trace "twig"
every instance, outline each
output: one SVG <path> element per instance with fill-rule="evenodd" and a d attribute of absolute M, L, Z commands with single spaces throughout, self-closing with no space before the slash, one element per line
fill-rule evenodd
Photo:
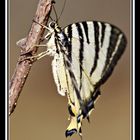
<path fill-rule="evenodd" d="M 18 98 L 19 98 L 21 92 L 27 78 L 31 68 L 34 61 L 33 61 L 29 59 L 25 59 L 36 54 L 37 50 L 37 48 L 32 46 L 36 45 L 34 44 L 39 44 L 41 41 L 41 37 L 43 36 L 44 30 L 40 25 L 33 22 L 29 33 L 27 37 L 27 38 L 22 39 L 19 41 L 18 41 L 17 45 L 20 46 L 21 50 L 21 55 L 20 53 L 19 59 L 16 66 L 15 71 L 12 77 L 10 82 L 9 97 L 9 116 L 13 112 L 16 106 Z M 39 1 L 36 13 L 35 12 L 34 20 L 37 21 L 37 22 L 45 25 L 48 21 L 51 9 L 52 9 L 52 5 L 53 1 L 51 0 L 39 0 Z M 24 61 L 21 61 L 22 60 Z"/>

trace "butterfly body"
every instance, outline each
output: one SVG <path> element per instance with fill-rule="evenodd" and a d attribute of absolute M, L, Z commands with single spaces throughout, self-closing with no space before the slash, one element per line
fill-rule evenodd
<path fill-rule="evenodd" d="M 100 86 L 108 79 L 112 72 L 117 62 L 121 56 L 125 49 L 126 43 L 126 39 L 123 33 L 116 27 L 110 24 L 101 22 L 93 21 L 83 21 L 85 22 L 74 23 L 69 25 L 63 29 L 60 28 L 57 23 L 52 22 L 49 26 L 50 32 L 46 35 L 47 45 L 48 54 L 54 57 L 52 64 L 53 74 L 55 82 L 57 86 L 58 93 L 63 96 L 66 95 L 68 99 L 68 108 L 71 122 L 66 131 L 66 136 L 70 136 L 77 131 L 81 136 L 82 134 L 81 127 L 83 118 L 87 118 L 89 121 L 89 117 L 94 107 L 94 104 L 100 94 Z"/>

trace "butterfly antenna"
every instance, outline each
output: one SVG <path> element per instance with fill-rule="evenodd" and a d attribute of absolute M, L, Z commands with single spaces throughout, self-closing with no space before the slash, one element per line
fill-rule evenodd
<path fill-rule="evenodd" d="M 53 9 L 55 12 L 56 17 L 57 16 L 54 6 L 55 2 L 56 4 L 55 0 L 53 0 L 51 1 Z M 50 21 L 54 21 L 54 20 L 50 15 L 49 18 L 52 20 Z"/>
<path fill-rule="evenodd" d="M 41 26 L 49 31 L 51 30 L 46 26 L 38 22 L 33 19 L 32 21 Z"/>
<path fill-rule="evenodd" d="M 56 18 L 56 23 L 58 20 L 58 16 L 56 11 L 54 5 L 52 5 Z M 52 18 L 51 17 L 51 19 L 52 19 Z"/>
<path fill-rule="evenodd" d="M 66 0 L 64 0 L 63 7 L 59 16 L 57 20 L 58 21 L 62 15 L 63 12 L 65 8 L 66 2 Z"/>
<path fill-rule="evenodd" d="M 52 17 L 50 15 L 49 19 L 50 17 L 51 21 L 54 21 Z"/>

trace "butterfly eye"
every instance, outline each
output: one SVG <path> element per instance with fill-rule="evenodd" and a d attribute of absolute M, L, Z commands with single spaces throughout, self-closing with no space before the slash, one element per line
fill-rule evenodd
<path fill-rule="evenodd" d="M 54 29 L 55 27 L 55 22 L 51 22 L 50 25 L 50 27 Z"/>

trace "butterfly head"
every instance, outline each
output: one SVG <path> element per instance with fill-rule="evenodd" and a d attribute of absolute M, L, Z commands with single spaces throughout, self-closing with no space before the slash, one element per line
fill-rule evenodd
<path fill-rule="evenodd" d="M 57 22 L 53 21 L 51 21 L 48 26 L 49 26 L 49 29 L 54 31 L 57 32 L 61 32 L 61 28 L 59 26 Z"/>

